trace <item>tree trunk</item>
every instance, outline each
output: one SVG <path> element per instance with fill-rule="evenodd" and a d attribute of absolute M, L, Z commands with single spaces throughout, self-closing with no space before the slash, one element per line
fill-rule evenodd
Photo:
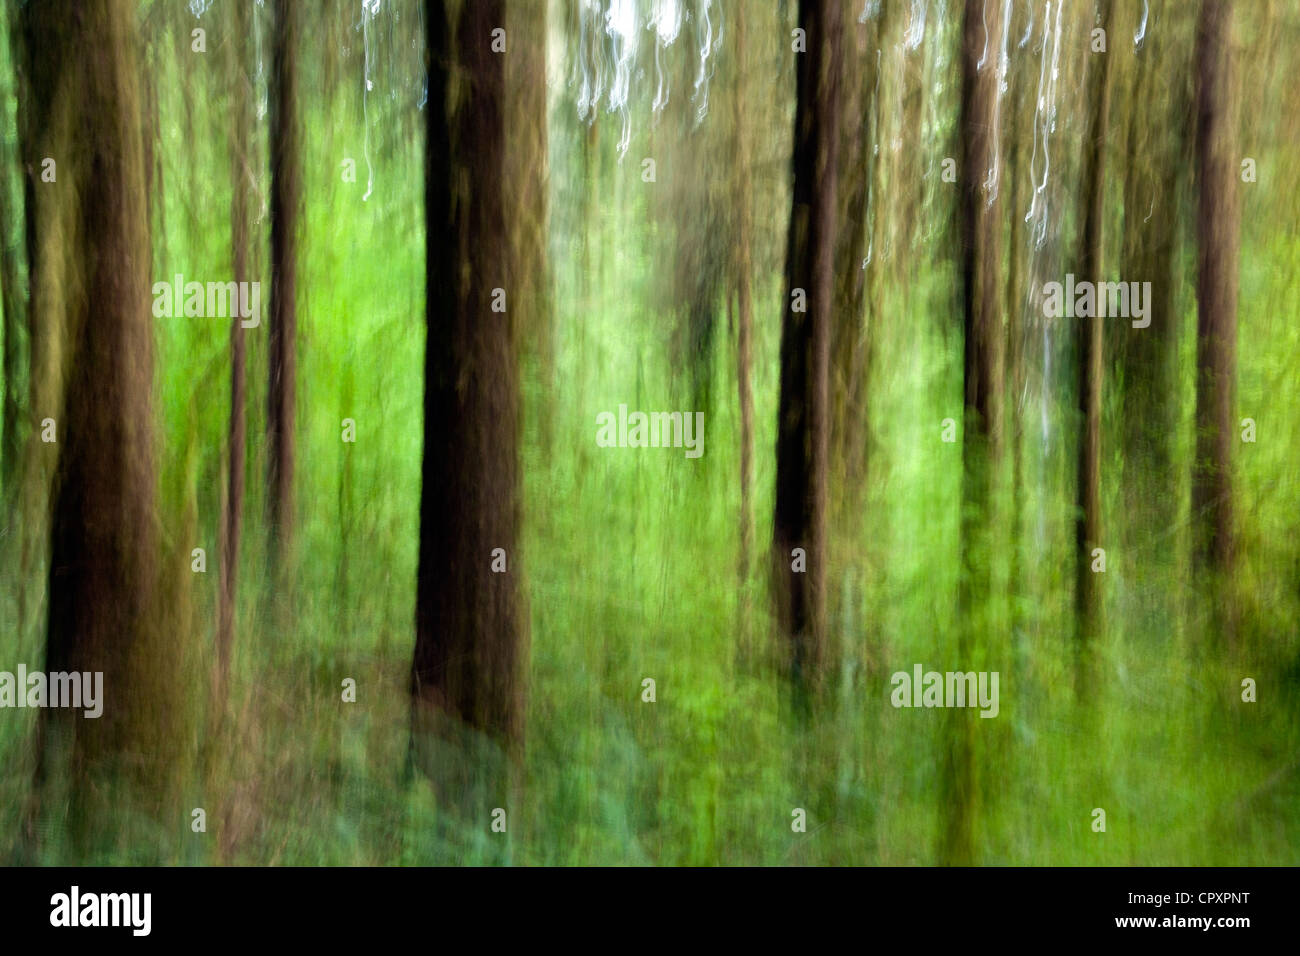
<path fill-rule="evenodd" d="M 517 448 L 520 400 L 516 352 L 516 297 L 506 288 L 513 245 L 501 196 L 507 165 L 505 101 L 507 56 L 491 51 L 491 31 L 506 24 L 503 0 L 459 4 L 429 3 L 426 9 L 429 84 L 425 178 L 427 294 L 423 472 L 414 659 L 412 671 L 413 729 L 445 716 L 487 733 L 512 750 L 522 741 L 527 633 L 519 579 L 520 480 Z M 494 288 L 506 295 L 505 311 L 494 311 Z M 542 36 L 526 38 L 515 30 L 508 43 L 540 42 Z M 492 571 L 496 548 L 498 565 L 504 559 L 506 571 Z M 536 207 L 517 214 L 535 216 Z"/>
<path fill-rule="evenodd" d="M 881 104 L 878 95 L 876 46 L 888 31 L 896 4 L 886 5 L 870 28 L 854 29 L 852 57 L 843 57 L 839 81 L 843 85 L 840 105 L 843 121 L 838 155 L 835 307 L 832 328 L 833 480 L 847 490 L 837 498 L 845 518 L 861 516 L 864 500 L 859 491 L 865 488 L 865 462 L 868 442 L 869 323 L 877 317 L 882 262 L 878 255 L 864 268 L 864 260 L 870 247 L 879 253 L 881 246 L 873 241 L 885 233 L 880 227 L 886 215 L 882 213 L 884 154 L 873 155 L 872 146 L 881 142 Z M 841 510 L 836 511 L 835 524 L 839 525 Z"/>
<path fill-rule="evenodd" d="M 34 192 L 31 323 L 41 340 L 33 373 L 38 416 L 56 418 L 57 443 L 32 445 L 48 456 L 58 455 L 51 523 L 46 670 L 103 673 L 103 717 L 86 720 L 79 711 L 42 710 L 42 738 L 47 744 L 70 735 L 75 779 L 89 784 L 100 758 L 152 751 L 152 743 L 136 738 L 137 717 L 153 706 L 138 679 L 156 604 L 159 538 L 156 515 L 152 389 L 153 355 L 149 231 L 146 213 L 144 153 L 134 34 L 135 6 L 127 0 L 87 0 L 72 11 L 50 4 L 27 4 L 20 13 L 29 79 L 32 148 L 28 175 L 40 176 L 40 157 L 57 160 L 57 183 L 37 183 Z"/>
<path fill-rule="evenodd" d="M 838 71 L 841 4 L 838 0 L 800 0 L 798 18 L 806 37 L 807 52 L 798 54 L 797 91 L 793 156 L 793 196 L 787 243 L 785 308 L 780 355 L 780 385 L 773 557 L 778 583 L 778 613 L 782 631 L 791 642 L 790 671 L 799 694 L 819 689 L 825 664 L 826 558 L 826 525 L 829 437 L 829 354 L 834 286 L 838 136 Z M 806 554 L 806 571 L 796 570 L 792 551 L 798 547 Z M 807 305 L 795 299 L 801 289 Z"/>
<path fill-rule="evenodd" d="M 1078 405 L 1080 424 L 1076 501 L 1076 575 L 1075 599 L 1077 648 L 1082 655 L 1078 676 L 1086 683 L 1087 659 L 1101 626 L 1101 597 L 1099 572 L 1092 571 L 1092 550 L 1102 546 L 1100 487 L 1101 403 L 1103 360 L 1103 319 L 1095 315 L 1076 318 L 1076 346 L 1078 362 Z M 1088 91 L 1089 113 L 1082 176 L 1085 192 L 1085 203 L 1080 244 L 1078 280 L 1096 282 L 1103 280 L 1102 267 L 1106 145 L 1109 114 L 1111 52 L 1090 53 Z M 1100 0 L 1101 25 L 1108 37 L 1113 32 L 1112 0 Z"/>
<path fill-rule="evenodd" d="M 1198 250 L 1197 299 L 1198 303 L 1196 405 L 1196 457 L 1193 479 L 1192 508 L 1199 526 L 1196 553 L 1198 565 L 1222 573 L 1231 573 L 1234 559 L 1232 453 L 1234 437 L 1239 218 L 1235 110 L 1230 44 L 1231 32 L 1231 6 L 1223 0 L 1203 0 L 1196 38 L 1196 121 L 1195 155 L 1197 182 L 1196 227 Z"/>
<path fill-rule="evenodd" d="M 234 614 L 243 504 L 246 442 L 246 349 L 240 311 L 232 308 L 230 339 L 231 347 L 231 376 L 227 491 L 223 524 L 217 638 L 217 664 L 214 706 L 220 708 L 224 705 L 226 685 L 234 636 Z M 250 83 L 246 72 L 245 41 L 249 33 L 247 4 L 232 4 L 231 35 L 227 45 L 228 69 L 231 85 L 231 234 L 233 278 L 238 285 L 248 280 L 248 225 L 247 178 L 250 126 Z"/>
<path fill-rule="evenodd" d="M 1215 633 L 1231 645 L 1236 638 L 1236 603 L 1232 590 L 1235 553 L 1232 448 L 1236 439 L 1235 400 L 1239 234 L 1240 217 L 1235 87 L 1231 54 L 1231 5 L 1223 0 L 1203 0 L 1196 39 L 1195 163 L 1197 180 L 1196 229 L 1198 247 L 1197 302 L 1196 446 L 1192 480 L 1192 510 L 1196 524 L 1195 565 L 1218 578 L 1213 610 Z"/>
<path fill-rule="evenodd" d="M 1032 263 L 1024 244 L 1024 198 L 1035 183 L 1024 143 L 1033 138 L 1032 111 L 1024 108 L 1027 99 L 1033 95 L 1031 82 L 1037 78 L 1030 55 L 1020 52 L 1014 45 L 1008 51 L 1010 62 L 1008 69 L 1010 116 L 1005 178 L 1008 202 L 1009 244 L 1007 281 L 1005 286 L 1008 405 L 1006 419 L 1011 459 L 1010 533 L 1008 586 L 1011 610 L 1010 627 L 1014 639 L 1018 641 L 1022 630 L 1025 589 L 1023 579 L 1023 554 L 1024 414 L 1022 403 L 1026 383 L 1025 344 L 1027 330 L 1025 316 L 1028 299 L 1026 288 Z M 1010 37 L 1022 36 L 1029 17 L 1013 13 Z"/>
<path fill-rule="evenodd" d="M 1000 224 L 997 158 L 998 130 L 996 52 L 985 38 L 999 35 L 1001 11 L 996 4 L 967 4 L 961 41 L 960 190 L 958 201 L 958 225 L 964 333 L 964 406 L 958 611 L 958 665 L 970 668 L 987 631 L 990 596 L 991 533 L 994 478 L 1000 451 L 1003 380 L 1002 355 L 1003 332 L 999 307 Z M 973 822 L 977 803 L 973 727 L 964 710 L 953 709 L 948 720 L 949 747 L 943 774 L 945 816 L 939 856 L 948 863 L 969 864 L 974 856 Z"/>
<path fill-rule="evenodd" d="M 294 528 L 294 444 L 296 389 L 296 302 L 297 230 L 301 185 L 300 129 L 297 114 L 297 57 L 299 4 L 294 0 L 280 0 L 276 7 L 272 67 L 270 239 L 272 285 L 270 301 L 268 417 L 268 520 L 273 560 L 277 566 L 291 553 Z"/>

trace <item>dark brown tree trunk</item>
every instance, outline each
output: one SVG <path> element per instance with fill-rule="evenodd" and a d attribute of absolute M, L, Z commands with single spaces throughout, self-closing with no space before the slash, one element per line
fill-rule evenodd
<path fill-rule="evenodd" d="M 426 13 L 429 83 L 425 179 L 427 294 L 423 472 L 414 659 L 412 668 L 413 726 L 417 732 L 445 715 L 488 733 L 512 750 L 522 741 L 527 633 L 519 576 L 520 478 L 517 447 L 520 403 L 516 350 L 516 301 L 509 287 L 511 238 L 501 195 L 507 166 L 505 95 L 506 55 L 491 51 L 491 31 L 506 24 L 503 0 L 462 4 L 428 3 Z M 506 571 L 492 571 L 494 549 L 503 549 Z M 493 311 L 494 288 L 505 293 L 505 311 Z M 516 30 L 507 42 L 527 42 Z"/>
<path fill-rule="evenodd" d="M 296 296 L 297 232 L 301 185 L 300 127 L 297 115 L 297 60 L 299 4 L 294 0 L 282 0 L 276 5 L 272 67 L 270 239 L 272 284 L 270 300 L 268 418 L 268 520 L 273 558 L 277 566 L 291 553 L 294 528 L 294 446 L 296 391 Z"/>
<path fill-rule="evenodd" d="M 137 679 L 156 604 L 159 538 L 156 515 L 152 384 L 153 361 L 149 232 L 146 214 L 144 153 L 134 31 L 136 9 L 128 0 L 89 0 L 70 9 L 51 4 L 27 4 L 20 13 L 30 79 L 33 175 L 40 177 L 39 156 L 57 160 L 57 183 L 35 185 L 32 323 L 46 341 L 34 372 L 44 384 L 34 391 L 43 417 L 56 418 L 58 443 L 32 446 L 58 458 L 51 523 L 46 670 L 103 672 L 103 716 L 86 720 L 79 711 L 42 710 L 43 737 L 50 743 L 55 724 L 72 737 L 73 772 L 88 781 L 98 760 L 130 752 L 147 753 L 151 745 L 131 740 L 136 716 L 152 706 Z"/>
<path fill-rule="evenodd" d="M 840 60 L 840 74 L 837 78 L 840 114 L 836 178 L 837 195 L 832 336 L 831 391 L 835 440 L 833 447 L 836 479 L 846 456 L 840 446 L 850 441 L 849 429 L 855 422 L 856 410 L 851 407 L 850 385 L 852 360 L 861 334 L 862 304 L 865 284 L 863 264 L 869 228 L 868 205 L 871 165 L 866 151 L 875 134 L 870 127 L 874 112 L 871 98 L 873 70 L 866 70 L 868 30 L 856 29 Z M 870 59 L 874 66 L 874 48 Z"/>
<path fill-rule="evenodd" d="M 998 144 L 996 48 L 985 40 L 1000 35 L 1000 10 L 998 4 L 969 3 L 966 8 L 961 40 L 960 187 L 957 218 L 960 241 L 960 274 L 964 329 L 964 396 L 959 588 L 958 661 L 962 668 L 969 667 L 987 631 L 990 596 L 991 533 L 994 479 L 1001 446 L 1001 407 L 1004 384 L 1002 354 L 1003 332 L 999 308 L 1000 218 Z M 977 803 L 973 727 L 965 712 L 954 708 L 948 720 L 948 748 L 943 775 L 945 813 L 939 856 L 947 863 L 969 864 L 974 856 L 973 822 Z"/>
<path fill-rule="evenodd" d="M 217 637 L 217 659 L 215 707 L 224 706 L 225 689 L 234 637 L 234 615 L 244 493 L 244 477 L 246 442 L 246 349 L 240 309 L 232 309 L 230 340 L 231 345 L 230 414 L 228 436 L 228 473 L 223 526 Z M 238 285 L 248 280 L 248 220 L 247 179 L 250 126 L 250 85 L 246 69 L 245 44 L 249 29 L 246 4 L 233 4 L 231 22 L 232 32 L 227 42 L 228 74 L 231 79 L 231 232 L 233 279 Z"/>
<path fill-rule="evenodd" d="M 1086 657 L 1080 661 L 1079 677 L 1086 682 L 1086 659 L 1101 628 L 1101 572 L 1093 572 L 1093 550 L 1102 546 L 1100 486 L 1101 470 L 1101 404 L 1103 361 L 1103 319 L 1096 315 L 1076 318 L 1076 346 L 1078 362 L 1078 406 L 1080 425 L 1076 495 L 1076 576 L 1075 599 L 1077 648 Z M 1112 52 L 1090 53 L 1088 86 L 1089 118 L 1084 144 L 1083 179 L 1085 197 L 1079 257 L 1078 280 L 1092 282 L 1102 282 L 1103 222 L 1105 195 L 1105 169 Z M 1113 21 L 1111 0 L 1100 0 L 1100 25 L 1110 37 Z M 1086 26 L 1091 30 L 1094 20 L 1089 16 Z"/>
<path fill-rule="evenodd" d="M 997 96 L 995 69 L 996 49 L 989 52 L 982 67 L 977 66 L 985 50 L 985 27 L 979 3 L 967 4 L 962 43 L 961 148 L 961 185 L 958 214 L 961 243 L 961 277 L 965 334 L 964 361 L 964 402 L 967 438 L 976 437 L 977 443 L 967 442 L 972 451 L 980 451 L 973 446 L 984 443 L 990 464 L 998 459 L 1001 446 L 1001 412 L 1003 379 L 999 298 L 1000 226 L 997 215 L 1001 198 L 991 197 L 986 182 L 997 155 L 998 130 L 995 123 Z M 987 14 L 995 21 L 1000 17 L 1000 10 L 990 9 Z M 993 23 L 988 24 L 988 34 L 994 36 Z"/>
<path fill-rule="evenodd" d="M 1197 302 L 1196 452 L 1192 489 L 1192 507 L 1197 527 L 1195 556 L 1198 566 L 1229 576 L 1233 569 L 1234 549 L 1232 449 L 1237 434 L 1234 421 L 1236 359 L 1239 217 L 1236 138 L 1236 110 L 1231 57 L 1231 4 L 1221 0 L 1203 0 L 1197 29 L 1196 52 L 1195 160 L 1197 181 L 1196 232 L 1198 245 Z"/>
<path fill-rule="evenodd" d="M 798 54 L 796 111 L 793 153 L 793 193 L 787 245 L 785 296 L 780 359 L 780 384 L 773 559 L 778 582 L 777 597 L 780 628 L 790 643 L 790 673 L 800 694 L 819 689 L 825 664 L 826 621 L 826 527 L 830 412 L 829 359 L 833 297 L 839 123 L 839 55 L 841 4 L 838 0 L 800 0 L 798 21 L 806 36 L 807 52 Z M 807 570 L 794 570 L 793 549 L 804 550 Z M 795 289 L 806 297 L 806 311 L 796 311 Z"/>
<path fill-rule="evenodd" d="M 1026 381 L 1025 345 L 1027 330 L 1025 319 L 1028 299 L 1027 290 L 1032 263 L 1024 242 L 1024 220 L 1025 198 L 1034 185 L 1027 145 L 1033 138 L 1033 111 L 1024 109 L 1026 101 L 1034 95 L 1034 83 L 1039 75 L 1032 70 L 1033 62 L 1027 51 L 1009 50 L 1009 128 L 1005 181 L 1007 190 L 1009 234 L 1008 270 L 1005 297 L 1007 316 L 1007 427 L 1011 459 L 1011 477 L 1009 555 L 1010 626 L 1012 635 L 1018 640 L 1024 622 L 1025 588 L 1023 580 L 1023 555 L 1024 418 L 1023 403 Z M 1028 27 L 1028 15 L 1017 10 L 1013 14 L 1010 35 L 1013 41 Z"/>

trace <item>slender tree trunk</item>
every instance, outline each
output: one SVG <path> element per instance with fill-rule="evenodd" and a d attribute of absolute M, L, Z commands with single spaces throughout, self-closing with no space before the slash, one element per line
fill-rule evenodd
<path fill-rule="evenodd" d="M 782 632 L 791 642 L 790 673 L 800 694 L 819 689 L 825 664 L 826 618 L 826 522 L 829 444 L 829 359 L 834 282 L 839 105 L 838 72 L 841 3 L 837 0 L 800 0 L 798 19 L 807 39 L 807 52 L 797 55 L 797 93 L 793 158 L 793 196 L 787 246 L 785 311 L 782 332 L 773 558 L 778 580 L 778 609 Z M 806 556 L 806 570 L 797 570 L 791 551 L 801 548 Z"/>
<path fill-rule="evenodd" d="M 223 708 L 234 635 L 234 618 L 244 490 L 246 439 L 246 348 L 240 310 L 232 308 L 230 335 L 231 352 L 230 405 L 227 490 L 223 526 L 217 637 L 217 660 L 215 707 Z M 232 5 L 232 32 L 227 42 L 228 74 L 231 79 L 231 232 L 233 279 L 239 285 L 248 280 L 248 209 L 246 175 L 251 124 L 249 86 L 244 50 L 249 28 L 246 3 Z"/>
<path fill-rule="evenodd" d="M 299 3 L 294 0 L 279 0 L 276 6 L 273 47 L 271 133 L 271 266 L 272 280 L 269 337 L 268 440 L 268 519 L 273 559 L 277 566 L 291 553 L 294 529 L 294 442 L 296 394 L 296 296 L 297 232 L 301 185 L 300 127 L 297 115 L 297 60 Z"/>
<path fill-rule="evenodd" d="M 520 474 L 517 447 L 520 408 L 515 301 L 506 285 L 512 268 L 501 252 L 514 248 L 501 195 L 507 165 L 505 56 L 491 51 L 491 30 L 506 25 L 503 0 L 463 4 L 428 3 L 426 10 L 429 86 L 425 177 L 426 199 L 427 338 L 425 366 L 424 447 L 414 661 L 412 670 L 413 726 L 417 733 L 444 715 L 489 734 L 513 750 L 522 742 L 527 631 L 520 584 Z M 506 311 L 493 310 L 494 289 L 504 290 Z M 517 214 L 535 217 L 535 207 Z M 509 42 L 525 42 L 516 31 Z"/>
<path fill-rule="evenodd" d="M 1024 416 L 1022 404 L 1026 380 L 1025 358 L 1027 285 L 1028 256 L 1024 241 L 1024 219 L 1025 197 L 1034 185 L 1025 143 L 1033 138 L 1032 111 L 1024 108 L 1038 74 L 1031 71 L 1033 60 L 1012 47 L 1009 68 L 1010 106 L 1006 174 L 1009 232 L 1008 272 L 1005 296 L 1007 315 L 1007 425 L 1011 450 L 1011 471 L 1009 573 L 1010 621 L 1012 635 L 1017 638 L 1022 628 L 1026 589 L 1023 580 L 1023 552 Z M 1028 18 L 1014 15 L 1010 35 L 1012 39 L 1023 34 Z"/>
<path fill-rule="evenodd" d="M 857 238 L 865 240 L 867 249 L 858 244 L 859 260 L 845 264 L 863 285 L 851 306 L 857 333 L 851 345 L 847 389 L 855 420 L 841 438 L 846 450 L 844 480 L 865 486 L 868 474 L 871 439 L 870 389 L 876 340 L 882 327 L 884 288 L 889 280 L 889 265 L 884 254 L 891 241 L 889 234 L 891 210 L 898 212 L 902 197 L 891 196 L 887 184 L 888 149 L 881 146 L 886 142 L 886 110 L 879 50 L 886 50 L 901 26 L 901 5 L 896 2 L 882 2 L 873 37 L 859 32 L 858 69 L 862 101 L 868 105 L 862 124 L 871 135 L 864 135 L 860 143 L 862 151 L 859 161 L 870 171 L 865 183 L 865 205 L 861 213 L 866 225 Z M 864 270 L 860 259 L 869 257 L 870 261 Z"/>
<path fill-rule="evenodd" d="M 960 532 L 958 659 L 961 668 L 970 667 L 988 629 L 994 478 L 1001 448 L 1001 407 L 1004 384 L 1002 354 L 1003 333 L 999 308 L 1000 220 L 998 145 L 996 52 L 986 56 L 986 38 L 1000 34 L 1000 10 L 997 4 L 969 3 L 966 8 L 961 41 L 960 190 L 958 201 L 958 225 L 964 333 L 964 422 Z M 954 708 L 947 721 L 949 746 L 943 773 L 945 815 L 939 856 L 948 863 L 967 864 L 974 858 L 974 823 L 977 801 L 973 727 L 965 712 Z"/>
<path fill-rule="evenodd" d="M 1222 0 L 1203 0 L 1197 29 L 1196 50 L 1195 162 L 1197 179 L 1196 228 L 1198 246 L 1197 301 L 1196 456 L 1193 473 L 1192 506 L 1197 525 L 1196 559 L 1199 566 L 1230 579 L 1234 563 L 1234 520 L 1232 450 L 1234 441 L 1238 268 L 1240 210 L 1237 179 L 1236 108 L 1231 47 L 1231 4 Z"/>
<path fill-rule="evenodd" d="M 835 486 L 854 491 L 861 483 L 849 480 L 849 460 L 863 430 L 853 380 L 862 337 L 866 238 L 868 230 L 869 165 L 866 151 L 874 136 L 868 121 L 875 114 L 871 103 L 874 69 L 867 69 L 868 30 L 854 29 L 851 54 L 840 57 L 839 89 L 842 120 L 839 125 L 837 188 L 835 275 L 832 321 L 831 379 L 832 427 L 834 432 L 832 474 Z M 840 503 L 846 511 L 856 511 L 851 493 Z M 875 54 L 872 48 L 870 64 L 874 66 Z"/>
<path fill-rule="evenodd" d="M 1101 468 L 1101 405 L 1103 362 L 1103 319 L 1096 315 L 1076 318 L 1076 346 L 1078 361 L 1078 404 L 1080 427 L 1076 497 L 1076 577 L 1075 598 L 1077 647 L 1081 654 L 1079 676 L 1086 686 L 1087 661 L 1101 627 L 1100 573 L 1092 571 L 1093 550 L 1102 546 L 1100 486 Z M 1106 148 L 1109 116 L 1111 52 L 1090 54 L 1088 89 L 1089 112 L 1082 177 L 1086 194 L 1079 257 L 1079 281 L 1099 282 L 1104 279 L 1102 267 Z M 1112 0 L 1099 0 L 1101 26 L 1109 37 L 1113 30 Z"/>
<path fill-rule="evenodd" d="M 996 215 L 1000 207 L 1000 183 L 995 196 L 989 187 L 990 171 L 996 162 L 998 129 L 995 123 L 997 94 L 993 54 L 989 54 L 982 68 L 977 65 L 983 55 L 985 26 L 980 16 L 980 3 L 967 5 L 962 44 L 961 155 L 962 185 L 959 197 L 959 228 L 961 235 L 961 278 L 966 339 L 964 351 L 964 416 L 973 429 L 966 432 L 984 442 L 990 464 L 1000 457 L 1003 371 L 999 301 L 1000 226 Z M 987 11 L 993 21 L 1000 17 L 1000 10 Z M 1001 170 L 993 170 L 993 177 L 1000 178 Z M 993 36 L 993 22 L 987 28 Z"/>

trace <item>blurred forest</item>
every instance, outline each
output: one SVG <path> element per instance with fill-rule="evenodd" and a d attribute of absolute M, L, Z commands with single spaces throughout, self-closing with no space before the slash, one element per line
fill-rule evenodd
<path fill-rule="evenodd" d="M 103 672 L 104 715 L 0 703 L 0 861 L 11 864 L 1295 864 L 1300 843 L 1300 299 L 1299 0 L 5 0 L 0 26 L 0 398 L 0 671 Z M 891 674 L 914 668 L 1000 673 L 999 715 L 891 706 Z M 620 409 L 703 413 L 702 452 L 599 444 L 598 417 Z M 1051 316 L 1049 284 L 1070 281 L 1148 283 L 1143 318 Z M 252 314 L 189 301 L 188 283 L 258 283 Z"/>

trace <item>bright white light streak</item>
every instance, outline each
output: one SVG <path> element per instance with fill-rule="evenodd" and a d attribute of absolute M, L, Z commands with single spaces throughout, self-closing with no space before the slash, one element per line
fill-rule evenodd
<path fill-rule="evenodd" d="M 980 58 L 976 66 L 977 71 L 982 70 L 987 59 L 988 45 L 988 35 L 986 14 L 987 12 L 987 0 L 982 0 L 981 7 L 981 20 L 984 32 L 984 43 Z"/>
<path fill-rule="evenodd" d="M 916 49 L 924 39 L 926 18 L 926 0 L 913 0 L 909 18 L 908 26 L 904 35 L 904 43 L 905 49 L 910 50 Z"/>
<path fill-rule="evenodd" d="M 421 95 L 416 109 L 422 111 L 427 102 L 428 94 L 428 79 L 427 68 L 423 56 L 420 56 L 422 82 Z M 419 40 L 413 40 L 413 48 L 418 50 L 424 42 L 425 32 L 423 24 L 423 4 L 419 2 L 416 6 Z"/>
<path fill-rule="evenodd" d="M 1023 48 L 1029 40 L 1033 31 L 1034 23 L 1033 13 L 1034 7 L 1033 0 L 1028 0 L 1027 5 L 1029 16 L 1028 23 L 1024 34 L 1018 43 L 1018 48 Z"/>
<path fill-rule="evenodd" d="M 708 79 L 712 72 L 707 72 L 709 55 L 713 42 L 713 30 L 710 16 L 711 0 L 701 0 L 701 16 L 703 20 L 705 34 L 703 42 L 699 50 L 700 62 L 700 69 L 694 84 L 694 88 L 697 95 L 702 92 L 702 99 L 697 111 L 697 121 L 702 119 L 707 113 L 708 107 Z"/>
<path fill-rule="evenodd" d="M 1011 0 L 1004 0 L 1002 31 L 996 67 L 996 92 L 994 100 L 994 112 L 992 128 L 995 132 L 993 139 L 993 154 L 991 163 L 986 176 L 985 187 L 987 194 L 986 206 L 991 206 L 997 198 L 999 187 L 1000 139 L 996 132 L 1000 127 L 1000 107 L 1003 96 L 1008 89 L 1007 76 L 1009 65 L 1008 45 L 1011 10 Z"/>
<path fill-rule="evenodd" d="M 611 0 L 606 16 L 606 32 L 615 41 L 617 52 L 614 80 L 609 92 L 609 110 L 619 110 L 622 120 L 622 130 L 617 149 L 620 160 L 624 157 L 630 143 L 630 119 L 628 107 L 630 91 L 631 72 L 635 59 L 638 38 L 636 6 L 634 0 Z"/>
<path fill-rule="evenodd" d="M 362 0 L 362 21 L 364 56 L 363 119 L 363 151 L 367 166 L 368 174 L 367 188 L 362 198 L 364 203 L 372 195 L 374 183 L 374 172 L 369 151 L 368 93 L 374 88 L 371 76 L 371 54 L 369 28 L 370 22 L 379 10 L 380 0 Z"/>
<path fill-rule="evenodd" d="M 647 26 L 655 32 L 655 56 L 656 92 L 652 105 L 652 112 L 659 113 L 666 107 L 670 96 L 670 84 L 663 71 L 661 64 L 661 50 L 673 44 L 678 36 L 681 28 L 682 12 L 679 0 L 656 0 L 654 11 Z"/>

